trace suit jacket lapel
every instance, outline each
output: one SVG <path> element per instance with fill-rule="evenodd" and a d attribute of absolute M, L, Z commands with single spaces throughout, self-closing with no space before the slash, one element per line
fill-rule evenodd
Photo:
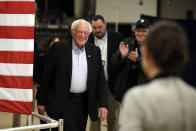
<path fill-rule="evenodd" d="M 85 47 L 86 54 L 87 64 L 87 72 L 88 70 L 87 75 L 87 89 L 88 87 L 88 81 L 90 80 L 88 80 L 91 76 L 91 74 L 89 74 L 93 71 L 91 71 L 92 65 L 91 66 L 92 53 L 90 49 L 88 44 L 86 44 Z"/>

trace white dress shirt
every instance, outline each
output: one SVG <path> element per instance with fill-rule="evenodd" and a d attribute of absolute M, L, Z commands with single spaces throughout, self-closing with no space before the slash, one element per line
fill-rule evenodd
<path fill-rule="evenodd" d="M 74 42 L 73 40 L 72 42 L 72 72 L 71 85 L 70 92 L 75 93 L 81 93 L 86 91 L 87 90 L 86 86 L 87 78 L 87 63 L 86 56 L 85 47 L 84 47 L 81 49 L 78 48 Z"/>
<path fill-rule="evenodd" d="M 108 64 L 107 61 L 107 38 L 108 40 L 107 36 L 107 32 L 106 32 L 104 37 L 100 39 L 95 36 L 94 35 L 94 39 L 95 45 L 99 47 L 101 51 L 102 63 L 104 67 L 104 73 L 107 81 L 108 79 L 107 64 Z"/>

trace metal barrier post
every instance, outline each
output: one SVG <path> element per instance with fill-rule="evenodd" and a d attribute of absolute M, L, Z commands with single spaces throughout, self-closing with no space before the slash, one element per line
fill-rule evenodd
<path fill-rule="evenodd" d="M 63 119 L 59 119 L 59 123 L 58 121 L 59 124 L 58 131 L 63 131 L 63 123 L 64 125 Z"/>
<path fill-rule="evenodd" d="M 57 128 L 58 128 L 59 131 L 63 131 L 63 119 L 59 119 L 59 121 L 54 120 L 48 117 L 40 115 L 40 114 L 32 112 L 32 115 L 29 115 L 28 118 L 28 126 L 20 127 L 10 128 L 4 129 L 0 129 L 0 131 L 25 131 L 29 130 L 42 129 Z M 47 124 L 33 125 L 32 122 L 32 117 L 36 117 L 40 119 L 48 122 Z"/>
<path fill-rule="evenodd" d="M 32 115 L 28 115 L 27 118 L 27 125 L 30 126 L 31 126 L 33 122 L 32 121 Z"/>

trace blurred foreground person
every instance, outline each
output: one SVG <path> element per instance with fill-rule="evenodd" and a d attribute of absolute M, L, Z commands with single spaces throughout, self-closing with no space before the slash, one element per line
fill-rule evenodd
<path fill-rule="evenodd" d="M 187 61 L 188 56 L 187 47 L 187 38 L 185 33 L 181 27 L 177 24 L 173 22 L 169 21 L 160 21 L 153 26 L 150 31 L 146 39 L 143 47 L 142 60 L 142 66 L 144 71 L 151 80 L 149 83 L 142 85 L 137 86 L 129 90 L 125 96 L 123 103 L 123 107 L 122 126 L 120 131 L 196 131 L 196 93 L 195 89 L 186 83 L 180 78 L 177 75 L 180 71 Z"/>

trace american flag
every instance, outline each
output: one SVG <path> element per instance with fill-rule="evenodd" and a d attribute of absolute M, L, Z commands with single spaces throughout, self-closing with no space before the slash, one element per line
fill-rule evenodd
<path fill-rule="evenodd" d="M 33 84 L 33 77 L 32 79 L 33 72 L 33 68 L 34 34 L 35 12 L 35 0 L 0 0 L 0 112 L 10 112 L 22 114 L 31 114 L 33 105 L 33 94 L 32 90 Z"/>

